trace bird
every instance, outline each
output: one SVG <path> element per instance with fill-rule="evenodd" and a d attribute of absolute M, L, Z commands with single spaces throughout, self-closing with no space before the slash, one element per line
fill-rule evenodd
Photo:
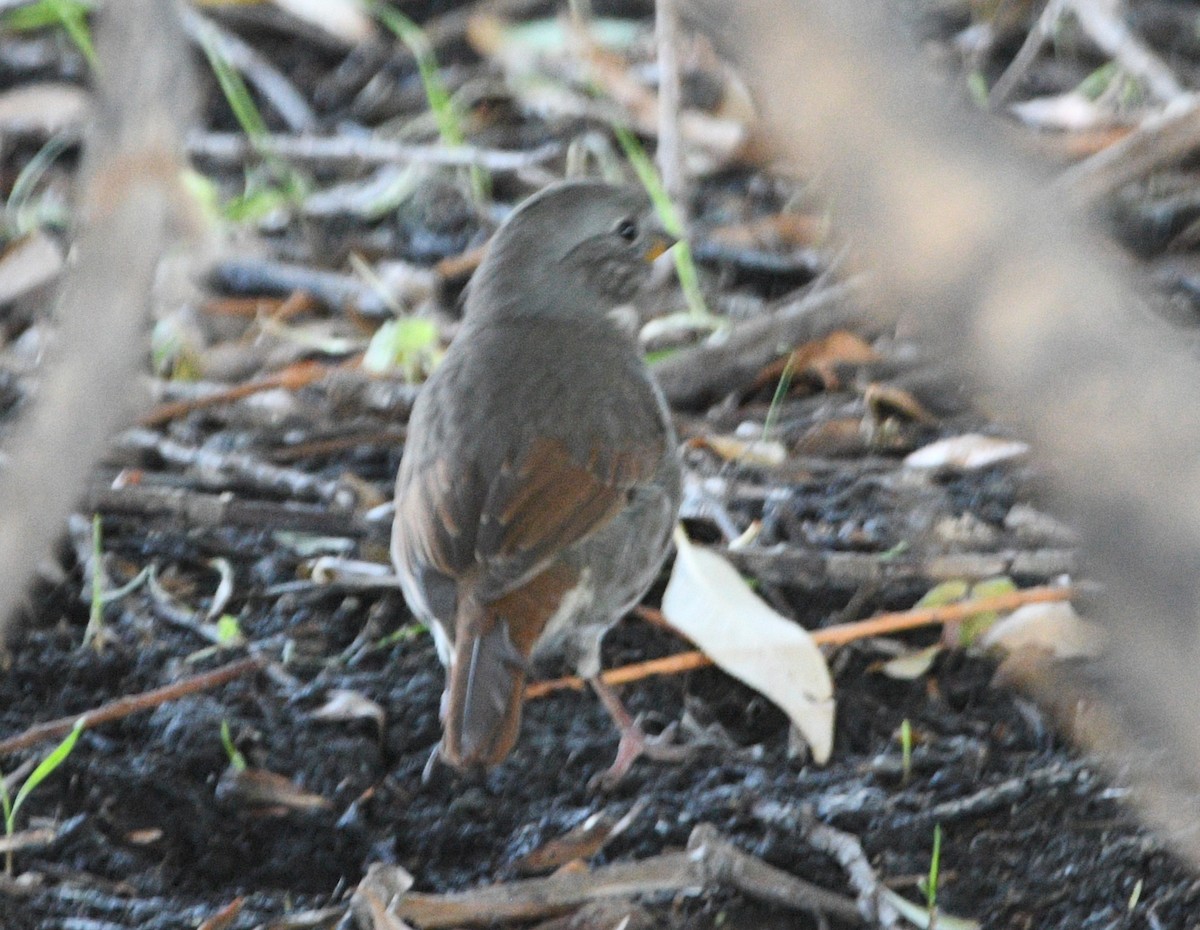
<path fill-rule="evenodd" d="M 413 404 L 397 476 L 391 554 L 403 594 L 413 614 L 429 626 L 447 676 L 441 703 L 442 738 L 434 754 L 458 770 L 486 770 L 505 760 L 518 738 L 525 685 L 533 660 L 564 658 L 589 681 L 622 732 L 621 746 L 606 778 L 616 781 L 649 744 L 614 693 L 600 681 L 600 642 L 608 629 L 639 602 L 658 575 L 669 552 L 681 499 L 681 463 L 668 405 L 639 352 L 629 313 L 648 284 L 654 260 L 673 245 L 642 189 L 594 180 L 567 180 L 549 185 L 520 204 L 497 229 L 466 291 L 462 325 Z"/>

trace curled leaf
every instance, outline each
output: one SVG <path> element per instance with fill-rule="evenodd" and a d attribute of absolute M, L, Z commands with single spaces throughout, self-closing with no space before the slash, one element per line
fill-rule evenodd
<path fill-rule="evenodd" d="M 819 648 L 801 626 L 777 613 L 752 592 L 735 568 L 718 554 L 692 545 L 681 530 L 676 531 L 677 556 L 674 569 L 662 601 L 662 611 L 671 625 L 695 643 L 720 668 L 765 696 L 782 709 L 810 744 L 814 760 L 823 765 L 831 754 L 835 706 L 829 669 Z"/>

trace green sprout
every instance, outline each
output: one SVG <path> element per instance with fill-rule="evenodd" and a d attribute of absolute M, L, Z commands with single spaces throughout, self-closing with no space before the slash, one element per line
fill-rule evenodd
<path fill-rule="evenodd" d="M 228 647 L 240 645 L 244 640 L 244 636 L 238 618 L 232 614 L 225 613 L 220 616 L 216 623 L 217 644 Z"/>
<path fill-rule="evenodd" d="M 232 768 L 239 772 L 247 771 L 248 765 L 247 760 L 235 744 L 232 737 L 229 725 L 227 720 L 222 720 L 220 730 L 221 741 Z"/>
<path fill-rule="evenodd" d="M 386 649 L 396 644 L 410 641 L 428 632 L 428 627 L 424 623 L 414 622 L 401 627 L 377 640 L 371 647 L 372 651 Z"/>
<path fill-rule="evenodd" d="M 912 768 L 913 731 L 909 718 L 904 718 L 900 726 L 900 740 L 902 756 L 902 783 L 906 785 L 910 782 Z"/>
<path fill-rule="evenodd" d="M 632 131 L 623 126 L 615 125 L 613 129 L 617 140 L 650 198 L 657 214 L 665 229 L 669 234 L 679 239 L 672 251 L 680 284 L 690 311 L 698 319 L 714 323 L 716 319 L 708 309 L 699 282 L 699 276 L 681 220 L 651 160 Z"/>
<path fill-rule="evenodd" d="M 14 32 L 24 32 L 50 27 L 61 27 L 80 51 L 91 68 L 96 69 L 98 61 L 87 20 L 91 5 L 80 0 L 39 0 L 34 3 L 10 11 L 0 21 L 0 26 Z"/>
<path fill-rule="evenodd" d="M 6 837 L 12 838 L 15 832 L 16 817 L 23 803 L 36 788 L 63 763 L 73 750 L 86 724 L 86 716 L 81 716 L 67 735 L 41 762 L 24 781 L 14 798 L 10 797 L 7 784 L 4 778 L 0 776 L 0 805 L 3 811 Z M 6 874 L 11 877 L 13 870 L 13 852 L 11 844 L 6 851 L 5 862 Z"/>
<path fill-rule="evenodd" d="M 267 164 L 279 178 L 277 184 L 257 187 L 248 180 L 245 193 L 231 200 L 224 210 L 227 219 L 236 222 L 252 221 L 267 215 L 277 209 L 296 203 L 305 195 L 306 183 L 291 166 L 267 150 L 268 127 L 245 82 L 237 70 L 221 52 L 213 36 L 206 31 L 201 34 L 200 44 L 221 90 L 239 126 Z"/>
<path fill-rule="evenodd" d="M 442 141 L 449 147 L 461 147 L 467 142 L 462 125 L 461 111 L 449 92 L 442 78 L 433 47 L 425 33 L 413 20 L 392 7 L 374 0 L 370 0 L 369 6 L 374 16 L 406 46 L 414 57 L 427 101 Z M 476 199 L 481 201 L 490 198 L 491 176 L 480 165 L 472 165 L 469 170 L 472 192 Z"/>
<path fill-rule="evenodd" d="M 925 888 L 926 904 L 931 920 L 931 926 L 936 922 L 937 896 L 939 878 L 942 832 L 939 824 L 935 824 L 933 838 L 933 845 L 928 876 L 925 881 Z"/>
<path fill-rule="evenodd" d="M 795 354 L 790 354 L 781 374 L 765 418 L 762 430 L 762 439 L 764 443 L 768 441 L 775 427 L 781 405 L 790 387 L 794 373 Z"/>

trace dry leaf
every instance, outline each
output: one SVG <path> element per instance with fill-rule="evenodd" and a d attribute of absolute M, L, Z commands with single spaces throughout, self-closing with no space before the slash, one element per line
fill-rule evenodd
<path fill-rule="evenodd" d="M 937 657 L 943 650 L 943 645 L 935 644 L 928 647 L 905 653 L 879 664 L 879 670 L 886 676 L 892 679 L 910 681 L 922 677 L 929 671 Z"/>
<path fill-rule="evenodd" d="M 840 387 L 836 369 L 840 365 L 860 365 L 880 360 L 880 356 L 862 337 L 844 330 L 837 330 L 822 338 L 806 343 L 789 354 L 765 367 L 753 381 L 752 390 L 759 390 L 777 385 L 785 370 L 791 369 L 795 376 L 813 376 L 827 390 L 835 390 Z"/>
<path fill-rule="evenodd" d="M 55 281 L 61 272 L 65 262 L 63 250 L 53 238 L 45 233 L 35 232 L 11 243 L 0 258 L 0 304 L 7 304 Z"/>
<path fill-rule="evenodd" d="M 389 910 L 393 903 L 411 889 L 414 879 L 407 871 L 398 866 L 373 863 L 351 896 L 351 909 L 358 926 L 367 930 L 411 930 L 411 926 Z"/>
<path fill-rule="evenodd" d="M 303 790 L 286 777 L 265 769 L 240 769 L 230 766 L 221 776 L 216 789 L 218 800 L 244 807 L 277 807 L 293 810 L 327 809 L 331 806 L 329 801 L 319 795 Z"/>
<path fill-rule="evenodd" d="M 711 435 L 698 438 L 694 443 L 709 448 L 724 460 L 744 465 L 771 468 L 777 468 L 786 461 L 787 452 L 783 444 L 772 440 L 747 440 L 733 436 Z"/>
<path fill-rule="evenodd" d="M 1098 656 L 1103 643 L 1103 632 L 1100 627 L 1079 617 L 1071 604 L 1063 602 L 1024 605 L 994 624 L 979 641 L 986 648 L 997 647 L 1009 653 L 1022 649 L 1036 649 L 1060 659 Z"/>
<path fill-rule="evenodd" d="M 244 903 L 244 898 L 238 896 L 216 914 L 199 925 L 197 930 L 226 930 L 241 913 Z"/>
<path fill-rule="evenodd" d="M 872 383 L 864 392 L 864 402 L 873 419 L 881 423 L 889 419 L 894 418 L 927 425 L 936 425 L 939 418 L 927 409 L 912 392 L 893 384 Z"/>
<path fill-rule="evenodd" d="M 325 704 L 311 712 L 310 716 L 314 719 L 332 721 L 344 721 L 366 719 L 373 720 L 381 731 L 385 725 L 385 713 L 381 706 L 355 691 L 343 689 L 334 689 L 328 693 Z"/>
<path fill-rule="evenodd" d="M 1114 121 L 1112 111 L 1100 106 L 1078 91 L 1071 91 L 1060 95 L 1036 98 L 1013 104 L 1009 109 L 1026 125 L 1040 129 L 1068 130 L 1077 131 L 1112 125 Z"/>
<path fill-rule="evenodd" d="M 1029 449 L 1028 445 L 1020 441 L 1003 439 L 977 434 L 965 434 L 939 440 L 914 451 L 905 458 L 904 465 L 909 468 L 928 469 L 951 468 L 964 471 L 975 471 L 1026 454 Z"/>
<path fill-rule="evenodd" d="M 832 696 L 832 681 L 822 653 L 805 629 L 774 611 L 753 592 L 732 565 L 716 553 L 694 546 L 678 528 L 675 537 L 678 552 L 672 575 L 662 601 L 662 612 L 672 626 L 696 644 L 722 670 L 763 694 L 783 710 L 807 740 L 819 765 L 828 761 L 832 748 L 835 701 Z"/>
<path fill-rule="evenodd" d="M 550 872 L 574 861 L 588 859 L 600 851 L 613 835 L 614 823 L 600 812 L 590 816 L 583 822 L 560 836 L 550 840 L 518 859 L 514 864 L 518 874 L 527 875 Z"/>
<path fill-rule="evenodd" d="M 91 94 L 74 84 L 58 83 L 40 83 L 12 89 L 0 94 L 0 130 L 6 135 L 30 134 L 40 137 L 48 137 L 60 132 L 79 133 L 91 112 Z"/>
<path fill-rule="evenodd" d="M 351 46 L 363 43 L 371 38 L 374 31 L 371 19 L 364 11 L 358 0 L 272 0 L 276 6 L 295 17 L 316 26 L 332 36 Z"/>

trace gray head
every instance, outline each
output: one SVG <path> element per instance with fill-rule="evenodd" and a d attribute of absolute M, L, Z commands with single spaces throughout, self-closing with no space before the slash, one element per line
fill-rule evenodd
<path fill-rule="evenodd" d="M 571 316 L 584 311 L 602 315 L 633 300 L 650 276 L 651 262 L 675 242 L 656 220 L 648 197 L 640 189 L 589 180 L 577 180 L 553 184 L 522 203 L 497 231 L 471 285 L 466 307 L 467 315 Z"/>

